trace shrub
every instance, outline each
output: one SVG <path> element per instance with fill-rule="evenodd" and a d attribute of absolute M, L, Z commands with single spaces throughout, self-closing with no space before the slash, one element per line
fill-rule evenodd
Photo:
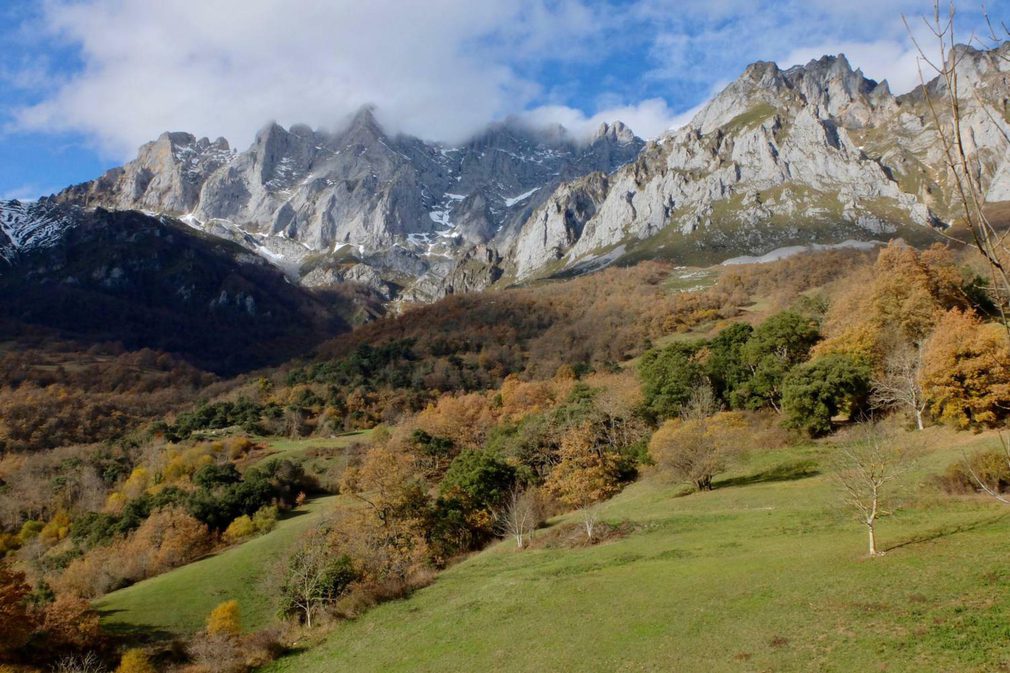
<path fill-rule="evenodd" d="M 261 534 L 271 531 L 276 525 L 279 512 L 276 506 L 271 505 L 260 508 L 251 519 L 256 532 Z"/>
<path fill-rule="evenodd" d="M 725 469 L 727 461 L 731 456 L 740 452 L 750 429 L 746 416 L 740 412 L 720 412 L 711 417 L 697 416 L 669 421 L 656 431 L 650 442 L 650 451 L 660 471 L 679 481 L 690 482 L 698 491 L 711 489 L 714 477 Z"/>
<path fill-rule="evenodd" d="M 256 531 L 256 527 L 251 517 L 247 515 L 241 515 L 232 521 L 222 535 L 226 541 L 232 543 L 253 535 Z"/>
<path fill-rule="evenodd" d="M 991 450 L 973 454 L 964 461 L 955 462 L 948 467 L 940 478 L 940 485 L 947 493 L 958 494 L 976 493 L 981 490 L 978 480 L 994 493 L 1000 494 L 1010 492 L 1010 461 L 1005 453 L 997 450 Z"/>
<path fill-rule="evenodd" d="M 238 601 L 234 600 L 229 600 L 220 604 L 212 610 L 207 619 L 206 630 L 209 635 L 214 636 L 218 635 L 231 636 L 238 636 L 241 632 L 241 627 L 240 610 Z"/>
<path fill-rule="evenodd" d="M 151 662 L 144 650 L 137 648 L 133 648 L 125 651 L 122 656 L 118 667 L 116 668 L 115 673 L 157 673 L 157 671 Z"/>

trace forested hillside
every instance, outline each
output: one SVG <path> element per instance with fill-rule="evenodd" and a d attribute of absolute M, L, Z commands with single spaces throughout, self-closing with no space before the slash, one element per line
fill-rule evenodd
<path fill-rule="evenodd" d="M 996 499 L 1010 483 L 1010 466 L 987 444 L 956 433 L 1001 426 L 1010 410 L 1010 352 L 980 273 L 986 268 L 970 251 L 937 246 L 920 252 L 898 241 L 873 251 L 841 250 L 797 255 L 772 264 L 696 270 L 651 263 L 523 288 L 455 297 L 376 321 L 321 345 L 312 356 L 234 379 L 221 379 L 163 354 L 36 339 L 33 349 L 9 349 L 2 355 L 0 513 L 7 661 L 41 668 L 68 657 L 150 662 L 159 670 L 239 671 L 265 664 L 302 638 L 363 639 L 345 620 L 369 620 L 374 605 L 437 584 L 494 566 L 507 575 L 505 549 L 565 568 L 579 557 L 610 572 L 616 549 L 632 544 L 628 565 L 650 555 L 649 529 L 665 509 L 695 502 L 712 535 L 736 537 L 736 524 L 703 514 L 737 487 L 786 509 L 778 526 L 841 530 L 847 547 L 834 572 L 848 578 L 868 532 L 873 556 L 895 547 L 890 531 L 879 543 L 876 528 L 884 512 L 909 511 L 903 540 L 947 525 L 971 526 L 999 512 Z M 814 510 L 794 511 L 785 488 L 816 491 Z M 866 500 L 866 471 L 882 470 L 878 501 Z M 677 567 L 679 543 L 672 538 L 654 548 Z M 545 586 L 531 593 L 545 610 L 558 595 Z M 486 560 L 455 564 L 490 545 L 497 550 Z M 686 513 L 673 518 L 671 532 L 693 529 Z M 911 488 L 915 498 L 884 499 Z M 408 600 L 429 601 L 437 587 Z"/>

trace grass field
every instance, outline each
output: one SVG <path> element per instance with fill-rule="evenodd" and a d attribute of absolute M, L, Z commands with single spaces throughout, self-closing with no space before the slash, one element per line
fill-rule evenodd
<path fill-rule="evenodd" d="M 305 439 L 271 438 L 263 441 L 268 449 L 268 453 L 259 458 L 259 462 L 275 458 L 282 459 L 297 460 L 305 458 L 309 452 L 316 449 L 345 448 L 357 442 L 366 443 L 373 430 L 363 430 L 345 433 L 331 438 L 311 438 Z"/>
<path fill-rule="evenodd" d="M 102 615 L 103 625 L 112 632 L 149 633 L 155 638 L 194 632 L 203 627 L 208 613 L 221 602 L 232 599 L 239 600 L 243 625 L 248 630 L 259 628 L 273 620 L 273 604 L 262 586 L 262 578 L 275 562 L 280 559 L 301 535 L 319 522 L 324 513 L 332 507 L 338 497 L 328 497 L 315 500 L 294 511 L 270 532 L 215 555 L 105 596 L 94 605 Z"/>
<path fill-rule="evenodd" d="M 746 464 L 721 480 L 714 492 L 684 495 L 682 487 L 647 479 L 632 486 L 605 507 L 606 520 L 631 522 L 635 531 L 622 539 L 588 548 L 513 550 L 503 543 L 444 572 L 433 585 L 409 598 L 379 606 L 356 621 L 339 624 L 321 646 L 286 657 L 266 669 L 272 673 L 537 671 L 628 672 L 954 671 L 961 672 L 1005 670 L 1010 661 L 1010 509 L 983 499 L 956 499 L 941 495 L 928 478 L 967 451 L 995 441 L 936 429 L 922 435 L 934 448 L 909 480 L 909 506 L 879 524 L 880 545 L 888 552 L 878 559 L 864 558 L 865 531 L 839 504 L 839 495 L 823 467 L 830 444 L 777 451 L 753 450 Z"/>

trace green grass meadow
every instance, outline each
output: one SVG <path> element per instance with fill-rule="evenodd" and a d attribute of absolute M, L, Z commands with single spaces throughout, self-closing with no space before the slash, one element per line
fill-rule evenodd
<path fill-rule="evenodd" d="M 202 628 L 210 611 L 223 601 L 234 599 L 239 601 L 243 626 L 247 630 L 257 629 L 270 623 L 274 617 L 273 601 L 263 586 L 263 579 L 277 561 L 283 557 L 301 535 L 317 525 L 326 512 L 332 509 L 337 496 L 311 501 L 282 519 L 272 531 L 214 555 L 110 594 L 97 601 L 95 606 L 102 616 L 103 626 L 115 633 L 151 633 L 155 638 L 190 634 Z"/>
<path fill-rule="evenodd" d="M 632 523 L 635 531 L 619 540 L 587 548 L 538 549 L 516 552 L 505 542 L 448 570 L 431 586 L 406 599 L 382 605 L 355 621 L 338 624 L 322 645 L 284 658 L 267 669 L 271 673 L 541 671 L 603 672 L 926 671 L 997 671 L 1010 664 L 1010 509 L 980 498 L 953 499 L 940 493 L 928 478 L 967 451 L 994 441 L 939 430 L 928 434 L 940 444 L 909 478 L 906 508 L 879 524 L 879 541 L 886 554 L 873 560 L 865 557 L 865 531 L 840 504 L 832 479 L 818 471 L 830 444 L 770 452 L 752 451 L 749 460 L 710 493 L 684 495 L 684 488 L 646 478 L 606 505 L 605 520 Z"/>

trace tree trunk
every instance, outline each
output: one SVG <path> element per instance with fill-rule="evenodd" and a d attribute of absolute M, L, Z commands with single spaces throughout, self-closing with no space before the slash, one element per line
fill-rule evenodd
<path fill-rule="evenodd" d="M 868 534 L 869 556 L 874 557 L 878 555 L 875 533 L 875 526 L 873 521 L 867 522 Z"/>
<path fill-rule="evenodd" d="M 915 410 L 915 416 L 917 427 L 917 429 L 921 431 L 924 430 L 923 415 L 922 411 L 918 407 Z"/>
<path fill-rule="evenodd" d="M 312 627 L 312 623 L 311 608 L 306 608 L 305 615 L 306 613 L 306 624 L 307 628 L 311 629 Z"/>

